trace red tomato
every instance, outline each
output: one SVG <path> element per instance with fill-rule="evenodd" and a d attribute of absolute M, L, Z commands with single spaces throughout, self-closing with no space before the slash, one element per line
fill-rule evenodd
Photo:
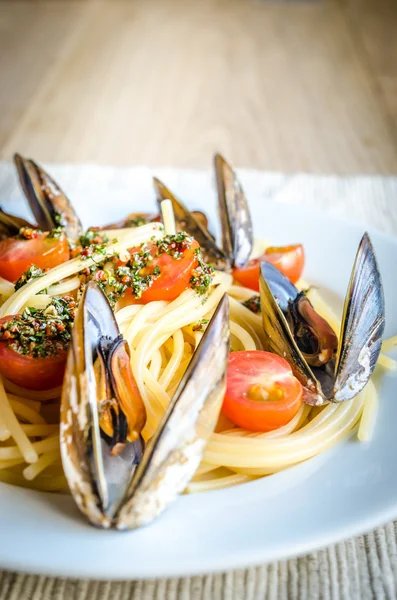
<path fill-rule="evenodd" d="M 176 299 L 182 292 L 188 288 L 193 271 L 198 265 L 198 260 L 195 252 L 199 247 L 198 242 L 194 240 L 190 248 L 186 249 L 179 260 L 165 253 L 155 257 L 146 268 L 149 273 L 153 272 L 154 268 L 159 267 L 160 271 L 160 275 L 154 280 L 152 284 L 142 295 L 136 302 L 147 304 L 152 301 L 162 300 L 171 301 Z M 129 252 L 139 251 L 139 248 L 134 248 Z M 153 250 L 158 248 L 153 244 Z"/>
<path fill-rule="evenodd" d="M 242 351 L 231 353 L 229 359 L 226 394 L 223 405 L 223 412 L 231 421 L 240 427 L 251 431 L 264 432 L 276 429 L 288 423 L 296 414 L 301 406 L 303 389 L 301 383 L 295 378 L 289 365 L 284 359 L 274 354 L 263 351 Z"/>
<path fill-rule="evenodd" d="M 264 255 L 263 257 L 250 260 L 246 266 L 238 268 L 233 269 L 233 278 L 239 283 L 245 287 L 249 288 L 255 291 L 259 292 L 259 278 L 260 262 L 265 259 Z"/>
<path fill-rule="evenodd" d="M 269 261 L 281 271 L 292 283 L 296 283 L 301 276 L 304 266 L 305 259 L 303 246 L 300 244 L 280 247 L 268 247 L 265 251 L 265 260 Z"/>
<path fill-rule="evenodd" d="M 0 373 L 9 380 L 22 388 L 34 390 L 44 390 L 53 388 L 62 384 L 65 368 L 67 356 L 67 351 L 63 350 L 57 355 L 40 358 L 20 354 L 9 347 L 7 341 L 0 341 Z M 0 319 L 0 325 L 13 317 L 10 316 Z"/>
<path fill-rule="evenodd" d="M 14 282 L 21 276 L 23 272 L 30 268 L 33 264 L 42 269 L 49 269 L 69 260 L 69 249 L 67 239 L 65 235 L 54 238 L 48 238 L 49 233 L 41 233 L 38 237 L 31 239 L 26 239 L 10 238 L 0 241 L 0 276 L 10 281 Z"/>
<path fill-rule="evenodd" d="M 299 279 L 303 270 L 304 264 L 304 250 L 301 244 L 281 247 L 270 247 L 265 250 L 265 254 L 259 258 L 253 259 L 244 267 L 233 269 L 233 275 L 234 279 L 244 286 L 259 292 L 259 275 L 260 263 L 265 260 L 270 262 L 280 270 L 285 276 L 289 278 L 292 283 L 296 283 Z"/>

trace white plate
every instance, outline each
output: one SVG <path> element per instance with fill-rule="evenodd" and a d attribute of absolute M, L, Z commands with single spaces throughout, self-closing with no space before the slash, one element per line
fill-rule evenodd
<path fill-rule="evenodd" d="M 181 576 L 248 566 L 307 552 L 373 528 L 397 516 L 397 409 L 394 378 L 388 374 L 382 382 L 380 410 L 374 438 L 368 445 L 352 440 L 339 446 L 329 453 L 273 476 L 238 487 L 199 495 L 181 497 L 166 513 L 150 526 L 128 533 L 96 530 L 82 519 L 68 496 L 38 493 L 0 484 L 0 567 L 56 575 L 102 579 L 124 579 Z M 363 232 L 361 226 L 327 217 L 310 209 L 262 201 L 252 193 L 249 198 L 257 236 L 262 236 L 278 244 L 299 241 L 304 242 L 307 258 L 305 278 L 327 288 L 340 298 L 344 295 L 357 245 Z M 375 232 L 371 233 L 383 277 L 387 309 L 386 337 L 397 332 L 397 312 L 394 307 L 397 294 L 395 263 L 397 259 L 397 241 Z M 96 189 L 78 205 L 87 223 L 91 214 L 100 216 L 100 222 L 109 221 L 109 204 L 98 195 L 100 183 L 95 181 Z M 131 210 L 129 195 L 116 188 L 117 206 L 112 202 L 113 218 Z M 212 212 L 213 196 L 197 193 L 186 196 L 196 200 L 196 206 Z"/>

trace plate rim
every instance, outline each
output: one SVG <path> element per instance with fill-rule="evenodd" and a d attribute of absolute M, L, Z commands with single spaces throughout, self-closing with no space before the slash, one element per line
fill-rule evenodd
<path fill-rule="evenodd" d="M 266 548 L 262 553 L 256 548 L 252 551 L 252 555 L 247 551 L 244 556 L 234 556 L 232 565 L 230 561 L 230 557 L 214 559 L 210 569 L 198 567 L 193 569 L 186 565 L 186 567 L 179 565 L 175 568 L 167 568 L 155 575 L 152 570 L 144 571 L 139 575 L 139 579 L 181 577 L 219 572 L 282 560 L 286 560 L 306 554 L 347 539 L 367 532 L 384 524 L 397 517 L 397 495 L 393 502 L 386 503 L 384 509 L 362 519 L 353 521 L 348 525 L 341 526 L 337 529 L 330 530 L 328 536 L 320 533 L 318 538 L 314 535 L 292 547 L 291 551 L 285 552 L 281 548 L 269 557 Z M 60 571 L 50 568 L 42 568 L 38 563 L 33 566 L 33 562 L 29 565 L 23 565 L 13 558 L 7 559 L 0 547 L 0 567 L 9 570 L 16 570 L 22 572 L 30 572 L 33 567 L 35 574 L 51 576 L 59 576 L 79 579 L 88 577 L 98 580 L 112 580 L 117 581 L 138 579 L 137 573 L 127 576 L 117 576 L 113 578 L 107 574 L 103 577 L 89 567 L 79 569 L 77 575 L 75 569 L 66 567 Z M 339 216 L 329 215 L 323 211 L 315 209 L 316 217 L 323 221 L 327 220 L 328 227 L 332 221 L 332 229 L 340 224 L 355 230 L 355 233 L 369 232 L 372 238 L 381 238 L 385 243 L 393 245 L 397 251 L 397 238 L 371 227 L 367 227 L 362 223 Z M 209 491 L 206 495 L 216 495 L 230 490 Z M 51 494 L 28 490 L 27 493 L 42 496 Z M 0 482 L 0 493 L 4 487 L 15 488 L 8 484 Z M 275 204 L 280 208 L 280 202 L 269 200 L 269 204 Z M 307 206 L 299 205 L 299 209 L 305 211 L 309 210 Z M 302 465 L 298 465 L 287 470 L 297 469 Z M 340 443 L 331 452 L 341 448 Z M 247 487 L 258 482 L 249 482 Z M 316 461 L 315 457 L 306 462 Z M 0 525 L 3 517 L 0 514 Z"/>

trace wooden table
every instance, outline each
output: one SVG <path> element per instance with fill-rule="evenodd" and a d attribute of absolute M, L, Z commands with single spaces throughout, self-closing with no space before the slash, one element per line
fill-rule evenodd
<path fill-rule="evenodd" d="M 391 0 L 335 0 L 301 3 L 271 3 L 249 0 L 1 0 L 0 11 L 0 158 L 9 159 L 16 150 L 43 161 L 190 166 L 207 166 L 215 149 L 222 151 L 235 165 L 272 170 L 346 173 L 359 172 L 388 174 L 397 172 L 397 4 Z"/>

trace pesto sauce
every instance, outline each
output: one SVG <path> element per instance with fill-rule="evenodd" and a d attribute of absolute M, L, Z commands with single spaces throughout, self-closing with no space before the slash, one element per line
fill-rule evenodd
<path fill-rule="evenodd" d="M 42 358 L 57 355 L 62 351 L 68 349 L 71 337 L 71 329 L 74 321 L 76 309 L 76 303 L 73 297 L 67 296 L 62 298 L 54 298 L 45 309 L 26 308 L 22 314 L 14 315 L 0 325 L 0 341 L 6 341 L 8 346 L 18 354 L 31 356 L 35 358 Z"/>

